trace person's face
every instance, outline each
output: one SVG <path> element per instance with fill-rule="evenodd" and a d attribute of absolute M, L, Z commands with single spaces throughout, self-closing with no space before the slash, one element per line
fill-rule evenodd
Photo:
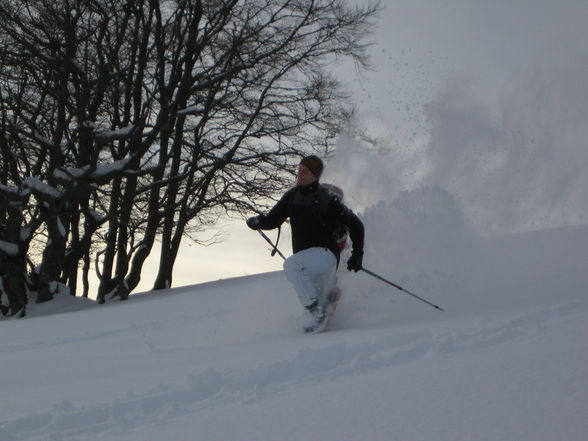
<path fill-rule="evenodd" d="M 317 180 L 318 178 L 311 172 L 309 168 L 302 164 L 301 163 L 298 167 L 297 177 L 296 178 L 296 182 L 298 186 L 305 186 L 311 184 Z"/>

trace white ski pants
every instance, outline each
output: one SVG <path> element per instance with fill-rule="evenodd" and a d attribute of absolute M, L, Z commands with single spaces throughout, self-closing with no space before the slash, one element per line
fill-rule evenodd
<path fill-rule="evenodd" d="M 320 305 L 324 305 L 330 291 L 336 287 L 336 273 L 337 259 L 329 249 L 316 247 L 303 250 L 296 253 L 286 259 L 283 266 L 287 278 L 292 283 L 301 302 L 304 307 L 311 305 L 316 299 Z"/>

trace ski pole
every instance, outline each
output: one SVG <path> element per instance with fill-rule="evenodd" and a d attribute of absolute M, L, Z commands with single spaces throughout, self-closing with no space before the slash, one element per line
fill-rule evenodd
<path fill-rule="evenodd" d="M 255 230 L 258 231 L 261 236 L 272 246 L 272 253 L 275 252 L 277 252 L 284 260 L 286 259 L 284 255 L 280 252 L 276 245 L 274 245 L 270 238 L 261 230 Z"/>
<path fill-rule="evenodd" d="M 399 290 L 404 292 L 409 295 L 431 306 L 440 311 L 445 312 L 445 310 L 439 306 L 434 304 L 419 296 L 392 282 L 373 272 L 363 267 L 362 266 L 361 270 L 370 275 L 394 287 Z M 280 252 L 276 245 L 274 245 L 270 238 L 261 230 L 257 230 L 262 237 L 272 246 L 272 251 L 276 252 L 285 260 L 285 256 Z"/>
<path fill-rule="evenodd" d="M 365 268 L 361 268 L 361 270 L 374 277 L 396 288 L 401 291 L 405 292 L 406 294 L 410 295 L 427 304 L 443 312 L 446 310 L 424 299 L 396 284 L 384 278 Z"/>

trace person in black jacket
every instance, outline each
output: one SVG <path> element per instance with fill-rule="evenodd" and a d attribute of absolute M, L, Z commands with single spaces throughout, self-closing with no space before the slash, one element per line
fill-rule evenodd
<path fill-rule="evenodd" d="M 362 267 L 364 240 L 364 227 L 360 219 L 342 203 L 341 198 L 319 183 L 324 166 L 322 160 L 313 154 L 302 159 L 298 167 L 296 182 L 296 186 L 287 191 L 268 214 L 251 217 L 247 220 L 247 225 L 254 230 L 260 229 L 267 230 L 278 228 L 289 217 L 291 226 L 293 255 L 284 261 L 284 270 L 288 279 L 294 286 L 301 302 L 305 309 L 305 330 L 309 332 L 317 329 L 323 324 L 328 316 L 330 303 L 336 299 L 340 292 L 336 285 L 336 270 L 339 263 L 340 253 L 335 231 L 340 224 L 347 225 L 353 248 L 347 266 L 350 271 L 359 271 Z"/>

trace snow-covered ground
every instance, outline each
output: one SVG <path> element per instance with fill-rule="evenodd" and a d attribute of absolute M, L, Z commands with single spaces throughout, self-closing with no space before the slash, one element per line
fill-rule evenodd
<path fill-rule="evenodd" d="M 402 212 L 408 217 L 403 221 L 393 207 L 381 205 L 363 214 L 368 230 L 365 266 L 447 309 L 438 311 L 362 273 L 339 272 L 344 295 L 329 332 L 308 336 L 301 331 L 300 308 L 292 288 L 280 271 L 133 296 L 128 301 L 99 306 L 88 300 L 62 297 L 44 305 L 30 305 L 28 318 L 0 322 L 0 391 L 0 440 L 5 441 L 27 440 L 206 441 L 357 441 L 498 441 L 586 441 L 588 434 L 588 307 L 587 290 L 588 227 L 570 227 L 502 237 L 484 238 L 457 229 L 433 236 L 422 211 L 411 220 L 406 200 Z M 387 237 L 378 227 L 388 222 L 396 224 Z M 423 201 L 427 199 L 421 192 L 411 198 Z M 420 249 L 426 241 L 429 254 Z"/>
<path fill-rule="evenodd" d="M 365 267 L 446 309 L 443 313 L 367 275 L 339 270 L 343 297 L 328 333 L 305 335 L 301 329 L 301 311 L 293 290 L 280 271 L 132 296 L 128 301 L 99 305 L 81 298 L 59 297 L 47 304 L 29 305 L 26 319 L 0 321 L 0 441 L 512 441 L 584 441 L 588 439 L 588 205 L 587 145 L 588 59 L 585 48 L 587 8 L 579 2 L 460 2 L 449 3 L 397 2 L 385 11 L 374 62 L 384 66 L 366 87 L 362 111 L 390 144 L 367 150 L 342 136 L 335 156 L 328 160 L 324 179 L 343 185 L 349 206 L 361 214 L 367 228 Z M 418 83 L 428 83 L 427 70 L 442 88 L 422 97 Z M 431 57 L 441 57 L 434 67 L 416 67 Z M 229 255 L 221 264 L 239 266 L 239 259 Z M 440 75 L 445 65 L 459 75 Z M 195 268 L 205 266 L 196 259 L 186 259 Z"/>

